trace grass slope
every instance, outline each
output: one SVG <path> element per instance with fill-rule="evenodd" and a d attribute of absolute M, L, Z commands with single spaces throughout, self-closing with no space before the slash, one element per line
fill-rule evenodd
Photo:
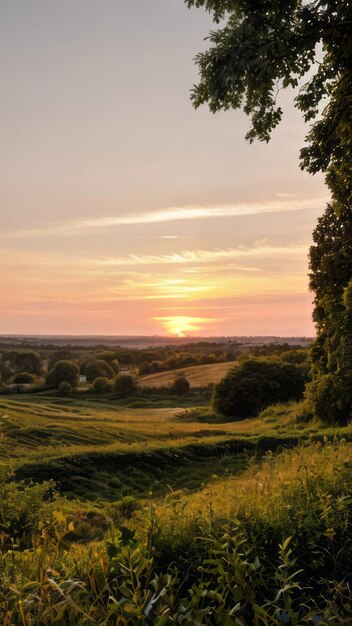
<path fill-rule="evenodd" d="M 190 409 L 128 407 L 104 398 L 58 398 L 41 395 L 0 398 L 0 514 L 0 623 L 10 626 L 20 624 L 50 626 L 55 623 L 73 626 L 123 624 L 153 626 L 185 624 L 252 626 L 352 624 L 350 596 L 352 497 L 350 475 L 352 460 L 352 428 L 324 428 L 310 421 L 310 414 L 304 403 L 271 406 L 254 419 L 222 423 L 204 407 Z M 57 494 L 46 480 L 52 478 L 61 494 Z"/>
<path fill-rule="evenodd" d="M 210 384 L 214 384 L 219 382 L 229 370 L 237 365 L 237 361 L 232 361 L 230 362 L 218 363 L 214 364 L 193 366 L 171 370 L 154 374 L 150 374 L 139 378 L 139 384 L 143 387 L 167 387 L 172 384 L 176 376 L 181 375 L 185 375 L 190 383 L 191 387 L 197 388 L 206 387 Z"/>
<path fill-rule="evenodd" d="M 298 424 L 291 417 L 300 410 L 298 405 L 275 407 L 266 411 L 260 417 L 234 422 L 199 422 L 197 410 L 192 418 L 192 413 L 179 413 L 179 409 L 161 408 L 150 409 L 122 407 L 104 400 L 23 396 L 0 399 L 0 462 L 12 466 L 17 479 L 32 479 L 39 482 L 52 478 L 62 493 L 83 499 L 115 500 L 127 495 L 143 497 L 152 493 L 157 497 L 167 492 L 168 488 L 194 490 L 209 482 L 214 475 L 236 474 L 246 467 L 248 456 L 285 445 L 296 445 L 303 438 L 318 439 L 323 437 L 318 426 Z M 346 438 L 350 438 L 350 429 L 344 429 Z"/>

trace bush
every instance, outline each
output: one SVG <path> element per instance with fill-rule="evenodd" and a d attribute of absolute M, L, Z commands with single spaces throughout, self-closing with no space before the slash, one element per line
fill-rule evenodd
<path fill-rule="evenodd" d="M 104 377 L 97 377 L 93 382 L 90 389 L 93 393 L 100 394 L 102 395 L 106 393 L 110 390 L 108 378 Z"/>
<path fill-rule="evenodd" d="M 14 384 L 32 384 L 36 382 L 37 381 L 37 377 L 33 374 L 29 372 L 21 372 L 23 373 L 16 374 L 13 379 Z"/>
<path fill-rule="evenodd" d="M 102 360 L 109 364 L 110 366 L 113 370 L 115 374 L 115 375 L 119 373 L 119 368 L 118 353 L 117 353 L 113 351 L 104 351 L 98 354 L 97 355 L 97 360 Z"/>
<path fill-rule="evenodd" d="M 124 518 L 130 519 L 136 511 L 137 511 L 142 507 L 138 501 L 135 497 L 131 495 L 127 495 L 122 498 L 123 499 L 119 501 L 113 506 L 118 514 L 118 516 L 122 516 Z"/>
<path fill-rule="evenodd" d="M 67 397 L 71 395 L 72 393 L 72 387 L 70 383 L 66 381 L 62 381 L 59 385 L 58 390 L 59 395 L 65 397 Z"/>
<path fill-rule="evenodd" d="M 77 386 L 79 379 L 79 368 L 77 364 L 71 361 L 63 360 L 57 362 L 47 375 L 46 380 L 47 384 L 54 387 L 59 387 L 61 382 L 67 382 L 73 387 Z"/>
<path fill-rule="evenodd" d="M 109 379 L 114 377 L 115 373 L 111 366 L 106 361 L 102 360 L 93 360 L 89 362 L 86 366 L 85 370 L 85 374 L 88 382 L 93 383 L 94 380 L 99 377 L 105 377 Z"/>
<path fill-rule="evenodd" d="M 348 382 L 347 377 L 330 374 L 325 374 L 315 378 L 307 387 L 306 397 L 314 413 L 318 418 L 327 423 L 332 423 L 337 422 L 341 424 L 346 424 L 350 418 L 350 414 L 346 407 L 352 403 L 352 387 L 351 378 Z"/>
<path fill-rule="evenodd" d="M 136 392 L 137 388 L 135 377 L 129 374 L 120 373 L 115 379 L 114 388 L 116 393 L 117 393 L 122 397 L 126 397 L 132 395 Z"/>
<path fill-rule="evenodd" d="M 292 400 L 298 400 L 302 398 L 307 380 L 307 374 L 305 368 L 292 363 L 283 363 L 278 360 L 261 358 L 257 359 L 248 359 L 241 362 L 239 366 L 229 371 L 227 375 L 214 387 L 213 402 L 213 409 L 228 417 L 240 418 L 250 417 L 256 415 L 258 411 L 274 403 Z"/>
<path fill-rule="evenodd" d="M 171 387 L 170 386 L 170 391 L 176 395 L 184 395 L 188 393 L 190 388 L 190 384 L 186 377 L 184 375 L 180 375 L 175 378 L 175 379 Z"/>

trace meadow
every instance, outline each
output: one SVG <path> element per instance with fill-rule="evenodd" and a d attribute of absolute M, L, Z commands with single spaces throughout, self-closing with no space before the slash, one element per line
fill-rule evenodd
<path fill-rule="evenodd" d="M 3 396 L 0 400 L 1 509 L 0 513 L 1 559 L 0 617 L 5 626 L 37 625 L 206 624 L 245 626 L 292 624 L 352 624 L 348 573 L 352 550 L 350 538 L 352 490 L 349 478 L 352 460 L 351 427 L 327 428 L 312 419 L 304 402 L 274 405 L 255 417 L 239 421 L 222 420 L 205 405 L 180 397 L 166 397 L 148 394 L 122 400 L 79 394 L 66 398 L 44 393 Z"/>
<path fill-rule="evenodd" d="M 272 416 L 255 418 L 243 421 L 220 423 L 209 414 L 207 407 L 188 408 L 130 408 L 102 399 L 80 399 L 24 396 L 0 400 L 1 428 L 0 451 L 2 460 L 12 467 L 18 479 L 55 480 L 61 492 L 87 499 L 114 499 L 126 495 L 144 495 L 152 491 L 160 495 L 170 488 L 195 488 L 215 474 L 237 470 L 244 465 L 246 454 L 252 454 L 260 447 L 281 445 L 284 436 L 296 442 L 302 435 L 301 430 L 294 425 L 285 411 L 273 422 Z M 319 428 L 309 428 L 309 435 L 319 434 Z"/>

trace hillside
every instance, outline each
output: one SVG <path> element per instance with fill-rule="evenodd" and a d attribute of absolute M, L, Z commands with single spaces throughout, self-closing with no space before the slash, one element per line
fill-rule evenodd
<path fill-rule="evenodd" d="M 218 383 L 230 369 L 237 365 L 237 361 L 231 361 L 229 362 L 217 363 L 213 364 L 193 366 L 176 369 L 143 376 L 139 378 L 139 384 L 143 387 L 167 387 L 172 384 L 176 376 L 181 375 L 185 375 L 190 383 L 191 387 L 196 388 L 205 387 L 209 385 Z"/>
<path fill-rule="evenodd" d="M 236 472 L 246 465 L 244 451 L 256 445 L 259 436 L 274 435 L 272 418 L 264 419 L 255 418 L 233 423 L 201 423 L 196 416 L 179 417 L 180 409 L 146 408 L 124 408 L 107 401 L 22 396 L 16 399 L 0 398 L 0 459 L 13 469 L 17 479 L 31 478 L 39 482 L 52 478 L 60 491 L 72 496 L 87 499 L 116 499 L 129 494 L 144 496 L 151 490 L 157 494 L 164 494 L 169 487 L 194 489 L 209 481 L 214 473 L 221 475 L 225 472 Z M 295 435 L 295 429 L 290 426 L 286 414 L 274 421 L 284 430 L 280 435 Z"/>
<path fill-rule="evenodd" d="M 3 501 L 1 526 L 3 546 L 0 579 L 0 622 L 5 624 L 38 623 L 48 626 L 54 623 L 78 626 L 89 623 L 101 626 L 116 624 L 158 626 L 201 623 L 234 626 L 294 624 L 349 624 L 350 613 L 344 597 L 349 591 L 342 579 L 350 558 L 349 535 L 352 496 L 349 480 L 352 428 L 324 428 L 318 423 L 304 423 L 305 409 L 302 403 L 271 406 L 257 417 L 233 422 L 221 422 L 205 406 L 191 409 L 126 407 L 102 398 L 64 398 L 26 395 L 0 398 L 0 487 Z M 286 603 L 275 601 L 281 588 L 285 593 Z M 331 584 L 336 584 L 333 600 L 328 596 Z M 231 619 L 234 607 L 242 619 Z M 286 605 L 294 619 L 287 621 Z M 337 574 L 331 583 L 331 573 L 335 566 Z M 314 602 L 324 594 L 328 600 Z"/>

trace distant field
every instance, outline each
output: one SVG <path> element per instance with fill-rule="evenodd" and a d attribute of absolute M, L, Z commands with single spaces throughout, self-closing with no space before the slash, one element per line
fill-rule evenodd
<path fill-rule="evenodd" d="M 176 376 L 181 374 L 186 376 L 192 388 L 193 387 L 205 387 L 210 384 L 219 382 L 229 370 L 237 365 L 237 361 L 233 361 L 229 362 L 219 363 L 214 364 L 193 366 L 148 375 L 140 377 L 139 382 L 140 385 L 146 387 L 166 387 L 172 384 Z"/>

